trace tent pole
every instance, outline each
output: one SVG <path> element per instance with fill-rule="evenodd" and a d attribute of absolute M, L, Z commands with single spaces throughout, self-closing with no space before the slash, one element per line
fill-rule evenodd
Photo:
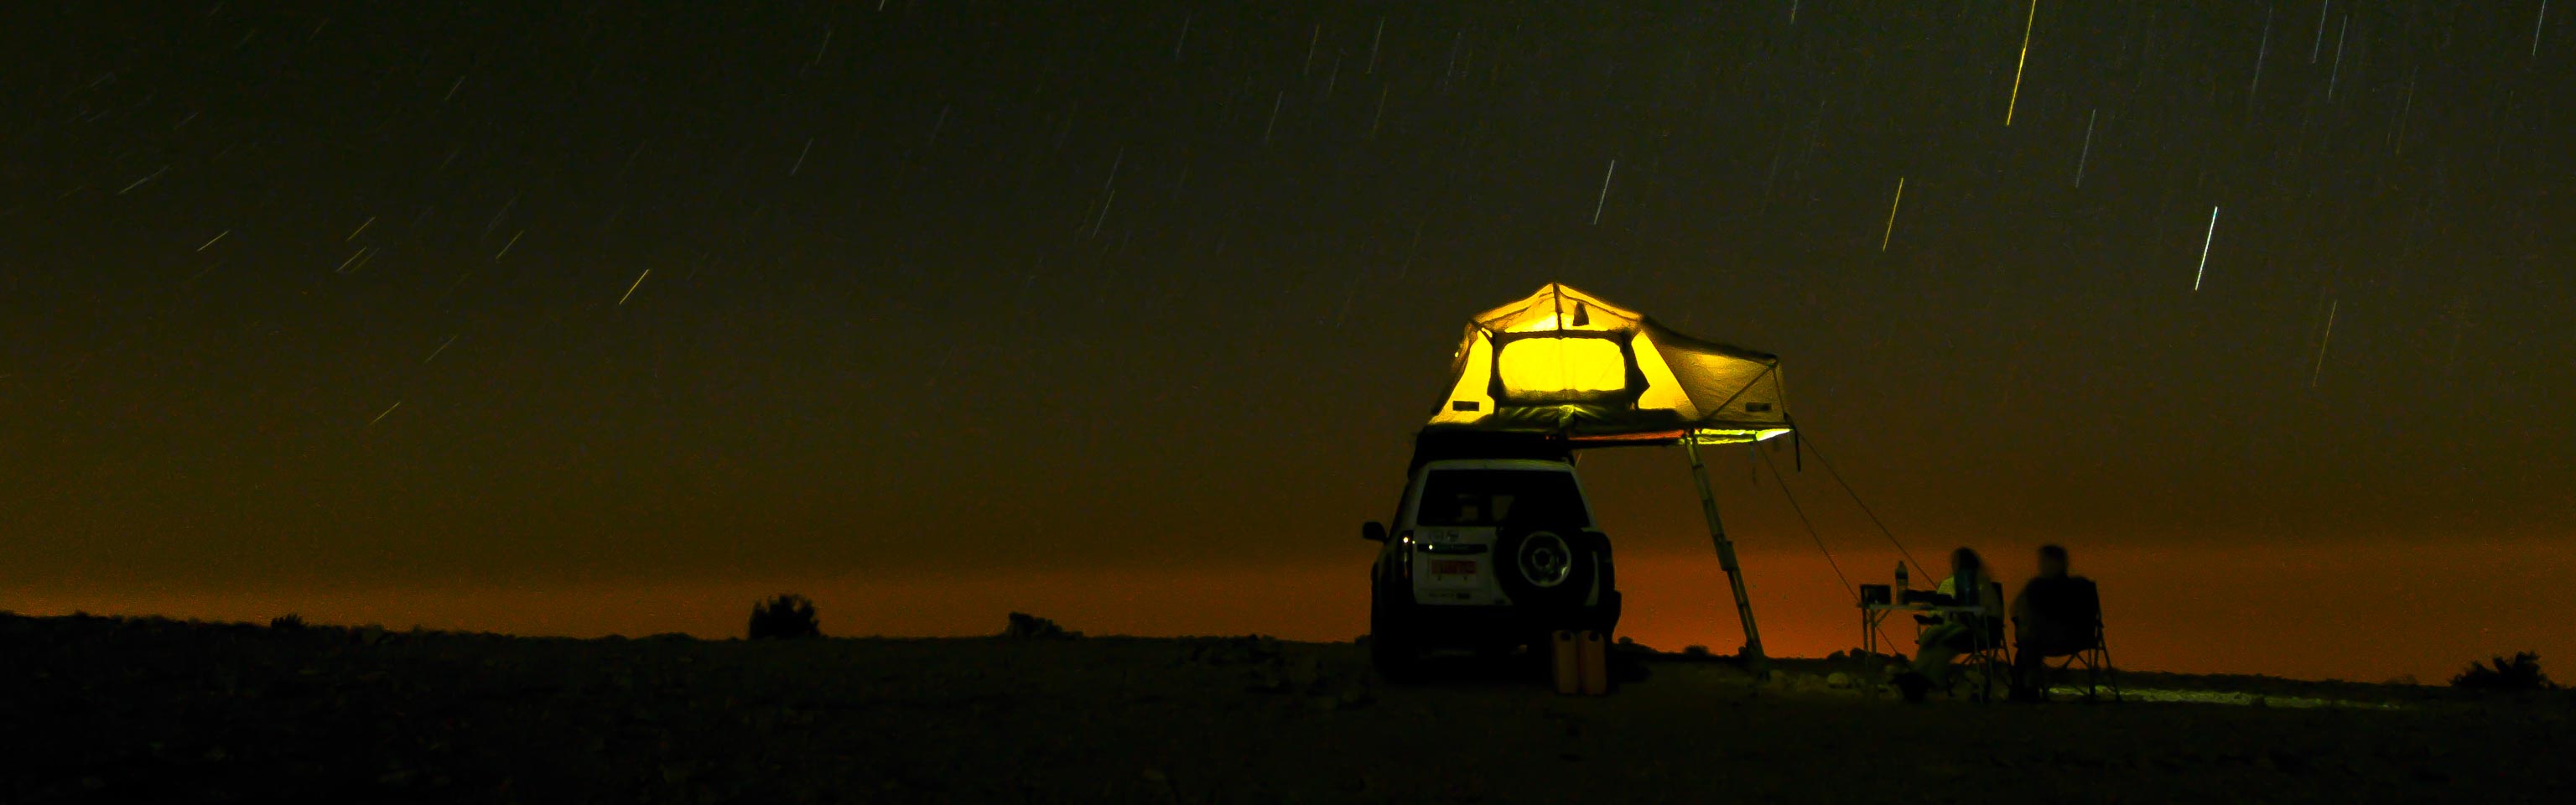
<path fill-rule="evenodd" d="M 1744 649 L 1751 670 L 1759 677 L 1768 678 L 1768 666 L 1733 544 L 1724 531 L 1718 508 L 1705 467 L 1696 448 L 1696 434 L 1685 433 L 1682 439 L 1703 510 L 1721 566 L 1729 578 L 1734 604 L 1740 619 L 1746 643 Z"/>

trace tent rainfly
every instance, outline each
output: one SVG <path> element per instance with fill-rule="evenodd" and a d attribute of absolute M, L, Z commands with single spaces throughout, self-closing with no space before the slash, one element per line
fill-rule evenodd
<path fill-rule="evenodd" d="M 1472 319 L 1453 358 L 1451 389 L 1428 427 L 1547 433 L 1586 443 L 1645 445 L 1683 443 L 1702 445 L 1756 442 L 1791 431 L 1777 356 L 1683 336 L 1646 316 L 1561 284 L 1550 284 L 1524 299 L 1480 313 Z"/>

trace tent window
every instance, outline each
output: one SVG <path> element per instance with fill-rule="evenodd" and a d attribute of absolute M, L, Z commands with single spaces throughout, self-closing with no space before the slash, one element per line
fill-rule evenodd
<path fill-rule="evenodd" d="M 1452 409 L 1458 411 L 1478 411 L 1480 407 L 1479 401 L 1465 400 L 1457 400 L 1452 402 Z"/>
<path fill-rule="evenodd" d="M 1627 363 L 1617 344 L 1607 339 L 1591 338 L 1526 338 L 1505 344 L 1498 357 L 1500 377 L 1507 392 L 1609 392 L 1625 389 Z"/>

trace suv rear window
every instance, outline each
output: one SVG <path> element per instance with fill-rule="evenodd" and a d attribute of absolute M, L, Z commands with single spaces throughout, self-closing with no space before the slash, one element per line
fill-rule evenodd
<path fill-rule="evenodd" d="M 1432 471 L 1426 483 L 1416 523 L 1426 526 L 1489 526 L 1520 522 L 1589 525 L 1589 518 L 1573 475 L 1569 472 L 1534 470 L 1453 469 Z"/>

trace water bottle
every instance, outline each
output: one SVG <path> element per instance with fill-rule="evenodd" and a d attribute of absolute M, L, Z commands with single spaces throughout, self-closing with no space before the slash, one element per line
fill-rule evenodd
<path fill-rule="evenodd" d="M 1904 562 L 1900 561 L 1896 567 L 1895 573 L 1894 594 L 1892 604 L 1901 605 L 1907 603 L 1907 595 L 1910 590 L 1910 585 L 1908 571 Z"/>

